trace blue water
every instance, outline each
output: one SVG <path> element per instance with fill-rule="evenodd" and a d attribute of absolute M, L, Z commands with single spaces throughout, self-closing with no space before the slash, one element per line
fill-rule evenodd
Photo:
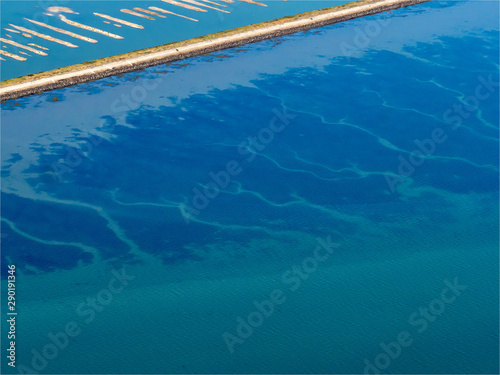
<path fill-rule="evenodd" d="M 347 3 L 349 0 L 318 0 L 310 1 L 300 0 L 288 1 L 266 0 L 262 1 L 267 7 L 246 3 L 238 0 L 233 3 L 218 2 L 227 7 L 218 7 L 230 13 L 225 13 L 209 8 L 203 8 L 208 12 L 199 12 L 157 0 L 147 1 L 57 1 L 51 2 L 6 0 L 1 3 L 2 24 L 1 37 L 25 45 L 34 43 L 50 49 L 46 52 L 49 56 L 42 56 L 9 44 L 2 44 L 2 50 L 27 58 L 25 62 L 2 56 L 6 61 L 0 61 L 1 80 L 5 80 L 21 76 L 45 71 L 101 58 L 188 39 L 208 34 L 304 12 Z M 58 18 L 56 13 L 48 14 L 47 8 L 53 6 L 68 7 L 79 14 L 62 13 L 70 20 L 94 27 L 123 37 L 123 39 L 116 39 L 97 33 L 68 25 Z M 146 9 L 152 6 L 160 8 L 198 20 L 198 22 L 167 14 L 165 19 L 153 15 L 154 21 L 121 12 L 121 8 L 131 10 L 135 7 Z M 13 24 L 75 44 L 77 48 L 69 47 L 34 36 L 30 38 L 18 33 L 7 32 L 4 28 L 13 28 L 8 24 Z M 34 20 L 97 40 L 99 43 L 90 43 L 26 21 L 25 18 Z M 95 16 L 94 12 L 107 15 L 144 26 L 143 30 L 124 25 L 117 27 L 103 22 L 108 20 Z M 28 53 L 29 57 L 19 52 Z M 216 7 L 212 4 L 205 4 Z"/>
<path fill-rule="evenodd" d="M 463 373 L 498 373 L 498 283 L 499 43 L 498 2 L 432 2 L 276 39 L 4 103 L 2 109 L 2 276 L 6 277 L 6 263 L 18 267 L 17 365 L 43 373 Z M 286 298 L 247 338 L 228 346 L 223 334 L 237 335 L 238 323 L 256 310 L 254 302 L 269 299 L 275 289 L 281 290 Z M 114 272 L 123 268 L 134 278 L 90 319 L 79 307 L 93 297 L 104 296 Z M 48 334 L 64 331 L 67 322 L 76 322 L 82 331 L 44 365 L 33 361 L 33 350 L 40 352 L 51 342 Z M 311 257 L 319 241 L 329 238 L 338 245 L 331 256 L 311 267 Z M 18 373 L 10 367 L 3 360 L 2 373 Z M 289 277 L 299 266 L 303 276 Z"/>

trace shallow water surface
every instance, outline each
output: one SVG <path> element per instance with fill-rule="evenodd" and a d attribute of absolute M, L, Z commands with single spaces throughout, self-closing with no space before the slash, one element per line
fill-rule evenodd
<path fill-rule="evenodd" d="M 17 265 L 18 312 L 17 364 L 42 373 L 447 373 L 498 373 L 498 56 L 499 51 L 498 2 L 432 2 L 285 37 L 8 102 L 2 105 L 2 262 Z M 34 355 L 45 350 L 52 336 L 73 322 L 79 330 L 55 356 L 44 363 Z M 17 373 L 3 361 L 2 373 Z"/>

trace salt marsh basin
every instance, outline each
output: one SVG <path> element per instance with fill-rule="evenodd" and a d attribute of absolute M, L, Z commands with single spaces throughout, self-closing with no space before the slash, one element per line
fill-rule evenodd
<path fill-rule="evenodd" d="M 266 7 L 237 0 L 219 1 L 220 7 L 206 2 L 211 8 L 201 7 L 207 12 L 201 12 L 158 0 L 117 2 L 113 1 L 72 1 L 56 11 L 48 5 L 34 1 L 5 1 L 1 2 L 2 20 L 1 37 L 10 39 L 23 44 L 32 43 L 34 39 L 40 41 L 35 43 L 50 48 L 49 57 L 42 59 L 32 55 L 24 64 L 6 58 L 1 62 L 2 80 L 6 80 L 94 60 L 189 39 L 304 12 L 347 3 L 349 0 L 274 1 L 264 0 Z M 79 46 L 74 51 L 62 45 L 38 38 L 26 36 L 10 30 L 16 30 L 11 24 L 56 37 Z M 88 38 L 96 39 L 97 43 L 91 44 L 29 22 L 27 19 L 76 33 Z M 143 29 L 134 28 L 94 15 L 97 13 L 140 25 Z M 17 50 L 7 46 L 7 52 L 15 54 Z M 133 14 L 142 14 L 155 20 L 146 19 Z M 221 8 L 230 13 L 223 13 L 212 8 Z M 90 29 L 103 30 L 104 34 L 95 32 Z M 108 36 L 104 33 L 115 34 L 118 38 Z M 181 0 L 180 4 L 191 5 Z M 63 11 L 66 6 L 71 12 Z"/>
<path fill-rule="evenodd" d="M 145 67 L 211 52 L 269 38 L 276 37 L 307 29 L 393 9 L 418 3 L 423 1 L 417 0 L 381 0 L 376 2 L 368 1 L 356 2 L 330 9 L 296 15 L 290 19 L 283 19 L 234 30 L 187 41 L 169 46 L 143 50 L 130 54 L 118 56 L 105 60 L 61 69 L 70 72 L 62 73 L 57 71 L 49 72 L 33 76 L 7 81 L 7 87 L 0 89 L 0 97 L 4 100 L 73 84 L 91 81 L 96 79 Z"/>

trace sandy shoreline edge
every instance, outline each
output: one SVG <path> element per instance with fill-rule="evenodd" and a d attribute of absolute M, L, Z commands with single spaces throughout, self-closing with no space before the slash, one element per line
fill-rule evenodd
<path fill-rule="evenodd" d="M 165 63 L 171 62 L 264 40 L 352 19 L 412 5 L 429 1 L 430 0 L 367 0 L 342 5 L 332 8 L 304 13 L 289 17 L 257 24 L 238 29 L 223 32 L 207 36 L 133 52 L 108 58 L 117 61 L 104 62 L 96 61 L 94 65 L 88 65 L 84 67 L 80 64 L 68 67 L 70 71 L 59 74 L 58 70 L 35 74 L 26 82 L 15 82 L 27 77 L 22 77 L 2 83 L 0 90 L 0 101 L 4 101 L 18 98 L 51 90 L 88 82 L 111 76 Z M 41 75 L 45 77 L 36 78 Z"/>

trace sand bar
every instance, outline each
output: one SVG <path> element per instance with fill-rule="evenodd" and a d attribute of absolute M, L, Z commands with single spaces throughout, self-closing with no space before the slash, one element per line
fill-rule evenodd
<path fill-rule="evenodd" d="M 210 0 L 200 0 L 200 1 L 214 5 L 221 7 L 227 7 L 227 5 L 221 4 L 218 3 Z"/>
<path fill-rule="evenodd" d="M 33 30 L 11 24 L 8 25 L 26 33 L 29 33 L 43 39 L 47 40 L 64 45 L 68 47 L 77 48 L 78 46 L 73 44 L 48 35 L 37 32 Z"/>
<path fill-rule="evenodd" d="M 267 39 L 281 36 L 313 28 L 344 21 L 429 1 L 430 0 L 380 0 L 378 1 L 362 1 L 300 14 L 293 17 L 289 17 L 225 31 L 189 40 L 151 48 L 103 59 L 90 63 L 84 63 L 37 74 L 31 77 L 21 77 L 3 82 L 0 91 L 0 97 L 2 101 L 87 82 L 114 75 L 133 71 L 151 66 L 179 60 Z"/>
<path fill-rule="evenodd" d="M 193 10 L 200 12 L 208 12 L 207 10 L 192 6 L 188 4 L 178 2 L 174 0 L 161 0 L 161 1 L 174 5 L 188 9 Z"/>
<path fill-rule="evenodd" d="M 138 17 L 145 18 L 150 20 L 154 20 L 154 18 L 150 16 L 144 15 L 146 14 L 141 14 L 137 12 L 127 9 L 121 9 L 120 11 L 127 14 L 133 15 Z"/>
<path fill-rule="evenodd" d="M 141 12 L 148 14 L 153 15 L 157 17 L 166 18 L 166 16 L 160 14 L 146 9 L 136 7 L 132 8 L 136 11 Z"/>
<path fill-rule="evenodd" d="M 228 11 L 224 10 L 214 7 L 204 4 L 194 0 L 182 0 L 185 2 L 203 7 L 204 7 L 226 13 L 231 13 Z"/>
<path fill-rule="evenodd" d="M 40 51 L 31 47 L 26 46 L 21 44 L 14 41 L 9 40 L 4 38 L 0 38 L 0 42 L 1 41 L 5 43 L 13 45 L 20 48 L 25 49 L 42 56 L 48 56 L 48 54 L 42 51 Z"/>
<path fill-rule="evenodd" d="M 258 2 L 251 0 L 239 0 L 241 1 L 252 4 L 262 6 L 267 7 L 268 5 Z"/>
<path fill-rule="evenodd" d="M 96 28 L 76 22 L 68 19 L 64 16 L 63 15 L 59 15 L 60 19 L 64 22 L 72 26 L 74 26 L 79 28 L 97 33 L 116 39 L 124 39 L 122 36 L 110 33 L 97 28 Z"/>
<path fill-rule="evenodd" d="M 79 13 L 74 11 L 70 8 L 66 7 L 53 6 L 46 9 L 50 12 L 55 13 L 66 13 L 75 14 L 79 14 Z"/>
<path fill-rule="evenodd" d="M 83 36 L 69 31 L 52 26 L 41 22 L 32 20 L 27 18 L 23 18 L 26 20 L 34 24 L 53 30 L 63 34 L 67 35 L 92 43 L 97 43 L 97 40 L 86 37 Z"/>
<path fill-rule="evenodd" d="M 149 9 L 155 10 L 163 13 L 170 14 L 180 17 L 197 22 L 198 22 L 198 20 L 193 18 L 182 15 L 169 11 L 165 10 L 161 8 L 151 6 Z"/>
<path fill-rule="evenodd" d="M 27 59 L 23 57 L 7 52 L 2 50 L 0 50 L 0 54 L 5 56 L 10 57 L 16 60 L 21 61 L 26 61 Z"/>
<path fill-rule="evenodd" d="M 123 20 L 107 15 L 99 13 L 94 12 L 93 14 L 99 17 L 118 23 L 131 27 L 139 29 L 144 29 L 144 26 L 130 22 Z"/>
<path fill-rule="evenodd" d="M 49 50 L 49 48 L 44 47 L 34 43 L 31 43 L 27 44 L 37 48 L 45 50 Z"/>

